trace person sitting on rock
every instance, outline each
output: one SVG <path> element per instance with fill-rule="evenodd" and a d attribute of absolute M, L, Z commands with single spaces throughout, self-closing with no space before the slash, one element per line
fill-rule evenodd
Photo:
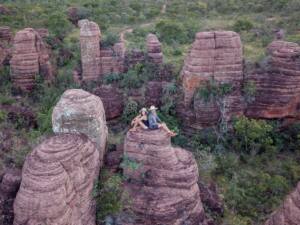
<path fill-rule="evenodd" d="M 132 126 L 131 131 L 136 131 L 137 127 L 142 127 L 144 129 L 148 129 L 149 124 L 148 121 L 147 115 L 148 113 L 146 108 L 142 108 L 140 111 L 138 116 L 137 116 L 132 120 L 131 125 Z"/>
<path fill-rule="evenodd" d="M 148 118 L 149 128 L 150 130 L 161 129 L 165 130 L 168 134 L 168 135 L 172 136 L 172 137 L 177 135 L 177 134 L 169 129 L 166 124 L 161 121 L 156 112 L 157 108 L 155 106 L 151 106 L 149 110 L 151 112 L 148 114 Z"/>

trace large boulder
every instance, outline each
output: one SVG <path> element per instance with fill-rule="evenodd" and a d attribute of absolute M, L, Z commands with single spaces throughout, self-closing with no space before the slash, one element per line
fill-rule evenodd
<path fill-rule="evenodd" d="M 60 225 L 95 225 L 95 205 L 92 194 L 94 183 L 98 176 L 100 163 L 99 158 L 99 153 L 96 149 L 94 144 L 84 135 L 72 134 L 61 134 L 47 139 L 35 148 L 26 159 L 22 172 L 22 182 L 14 204 L 14 210 L 15 216 L 14 221 L 14 225 L 27 225 L 40 224 L 51 225 L 55 224 Z"/>
<path fill-rule="evenodd" d="M 256 118 L 265 118 L 269 119 L 284 118 L 294 118 L 299 117 L 300 91 L 300 46 L 295 43 L 279 41 L 275 41 L 269 45 L 268 50 L 270 54 L 270 61 L 267 65 L 268 70 L 264 71 L 258 71 L 250 75 L 249 80 L 254 81 L 256 88 L 255 100 L 248 107 L 246 112 L 248 116 Z"/>
<path fill-rule="evenodd" d="M 210 111 L 215 112 L 219 112 L 216 102 L 208 102 L 210 110 L 208 111 L 206 107 L 197 107 L 198 102 L 202 106 L 203 102 L 194 99 L 195 94 L 198 89 L 207 85 L 212 79 L 217 85 L 226 83 L 232 85 L 232 92 L 225 97 L 223 103 L 224 118 L 228 121 L 234 116 L 241 115 L 243 112 L 243 101 L 241 93 L 241 84 L 243 80 L 243 58 L 242 45 L 240 37 L 237 33 L 230 31 L 217 31 L 213 32 L 200 32 L 196 34 L 196 38 L 185 61 L 181 74 L 183 94 L 182 102 L 179 104 L 178 111 L 180 116 L 188 126 L 196 129 L 212 125 L 218 122 L 219 118 L 215 116 L 213 120 L 210 116 L 206 117 L 201 116 L 202 118 L 196 121 L 188 121 L 186 117 L 187 113 L 194 116 L 199 115 L 209 114 Z"/>
<path fill-rule="evenodd" d="M 158 224 L 171 225 L 179 225 L 183 224 L 198 225 L 202 225 L 206 224 L 205 216 L 200 197 L 197 183 L 198 179 L 198 168 L 195 160 L 192 154 L 183 149 L 172 147 L 170 139 L 165 132 L 161 130 L 149 131 L 138 130 L 137 132 L 129 132 L 126 137 L 124 147 L 124 174 L 127 179 L 125 183 L 125 193 L 129 195 L 130 202 L 128 206 L 135 216 L 133 222 L 125 221 L 121 224 L 148 225 Z"/>
<path fill-rule="evenodd" d="M 13 35 L 11 30 L 10 27 L 6 26 L 2 26 L 1 28 L 0 26 L 0 39 L 2 43 L 4 42 L 6 44 L 10 44 L 13 38 Z"/>
<path fill-rule="evenodd" d="M 107 121 L 108 120 L 114 119 L 121 116 L 123 112 L 124 106 L 124 98 L 123 94 L 120 89 L 111 85 L 103 85 L 95 89 L 93 93 L 98 96 L 102 99 L 105 111 Z"/>
<path fill-rule="evenodd" d="M 50 61 L 50 54 L 48 46 L 44 43 L 40 35 L 34 29 L 30 28 L 26 28 L 26 29 L 19 31 L 16 35 L 14 39 L 13 45 L 12 58 L 10 62 L 11 66 L 11 76 L 15 87 L 20 88 L 25 91 L 31 90 L 34 86 L 37 75 L 42 75 L 45 80 L 51 81 L 53 78 L 53 68 Z"/>
<path fill-rule="evenodd" d="M 161 44 L 156 35 L 152 34 L 148 34 L 146 42 L 147 48 L 147 54 L 149 61 L 155 64 L 162 64 L 163 62 L 163 55 L 161 47 Z"/>
<path fill-rule="evenodd" d="M 266 221 L 265 225 L 296 225 L 300 224 L 300 182 L 299 182 L 295 190 L 290 194 L 287 197 L 280 208 L 272 214 L 268 220 Z"/>
<path fill-rule="evenodd" d="M 53 110 L 52 119 L 53 131 L 58 134 L 61 133 L 82 133 L 88 136 L 92 142 L 94 142 L 100 154 L 100 164 L 102 165 L 103 161 L 103 157 L 105 152 L 108 130 L 106 124 L 106 120 L 104 108 L 103 104 L 100 98 L 94 95 L 80 89 L 71 89 L 64 92 L 59 101 L 56 105 Z"/>
<path fill-rule="evenodd" d="M 94 22 L 86 20 L 82 20 L 78 22 L 80 29 L 80 37 L 81 53 L 82 75 L 82 79 L 87 81 L 96 80 L 98 79 L 101 73 L 101 69 L 100 46 L 100 42 L 101 34 L 99 26 Z"/>

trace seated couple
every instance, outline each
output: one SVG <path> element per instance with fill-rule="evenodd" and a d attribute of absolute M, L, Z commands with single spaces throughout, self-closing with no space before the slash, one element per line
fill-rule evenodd
<path fill-rule="evenodd" d="M 146 130 L 147 129 L 153 130 L 160 129 L 165 130 L 168 134 L 170 136 L 176 136 L 177 134 L 169 129 L 166 124 L 161 121 L 156 112 L 157 108 L 155 106 L 151 106 L 148 113 L 147 108 L 143 108 L 140 110 L 140 114 L 133 119 L 131 123 L 132 128 L 131 131 L 136 131 L 137 127 L 140 127 Z"/>

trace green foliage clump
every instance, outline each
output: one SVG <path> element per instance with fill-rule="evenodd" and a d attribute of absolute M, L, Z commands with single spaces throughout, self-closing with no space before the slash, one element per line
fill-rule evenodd
<path fill-rule="evenodd" d="M 5 111 L 1 110 L 0 111 L 0 123 L 4 122 L 5 121 L 7 117 L 7 113 Z"/>
<path fill-rule="evenodd" d="M 111 47 L 118 42 L 119 42 L 119 37 L 118 35 L 114 33 L 108 32 L 101 41 L 101 47 Z"/>
<path fill-rule="evenodd" d="M 233 144 L 237 150 L 247 153 L 255 154 L 261 151 L 273 151 L 275 147 L 274 142 L 270 134 L 273 130 L 273 127 L 266 122 L 267 121 L 250 119 L 246 117 L 242 116 L 235 121 L 233 125 L 234 129 L 234 137 Z"/>
<path fill-rule="evenodd" d="M 239 19 L 234 23 L 233 27 L 234 31 L 239 32 L 243 31 L 247 31 L 251 30 L 254 26 L 251 21 L 250 21 L 247 19 Z"/>
<path fill-rule="evenodd" d="M 155 26 L 155 28 L 157 32 L 160 39 L 161 40 L 169 44 L 170 44 L 175 41 L 176 42 L 180 43 L 184 43 L 188 42 L 188 37 L 185 28 L 182 23 L 171 21 L 173 20 L 162 20 L 158 22 L 157 22 Z"/>
<path fill-rule="evenodd" d="M 138 103 L 132 100 L 129 100 L 126 105 L 123 112 L 122 116 L 122 120 L 126 123 L 129 124 L 138 113 Z"/>
<path fill-rule="evenodd" d="M 113 73 L 111 74 L 105 75 L 103 79 L 105 84 L 110 84 L 117 83 L 123 79 L 123 74 Z"/>
<path fill-rule="evenodd" d="M 49 17 L 46 25 L 52 34 L 60 38 L 66 37 L 65 36 L 66 34 L 71 31 L 72 27 L 71 23 L 68 20 L 65 13 L 61 13 L 56 11 L 49 15 Z"/>
<path fill-rule="evenodd" d="M 162 105 L 161 109 L 164 114 L 166 114 L 175 115 L 176 111 L 175 113 L 176 100 L 177 88 L 175 84 L 174 83 L 170 83 L 170 84 L 163 88 L 163 95 L 161 101 L 162 101 Z"/>
<path fill-rule="evenodd" d="M 118 214 L 123 208 L 122 195 L 123 191 L 122 184 L 122 178 L 118 175 L 113 175 L 109 174 L 105 169 L 101 173 L 100 177 L 100 181 L 94 188 L 94 196 L 96 200 L 97 206 L 97 220 L 100 224 L 104 222 L 106 217 Z"/>
<path fill-rule="evenodd" d="M 255 100 L 256 90 L 257 92 L 256 87 L 256 85 L 254 81 L 248 81 L 244 83 L 243 88 L 243 93 L 246 103 L 250 103 L 254 101 Z"/>

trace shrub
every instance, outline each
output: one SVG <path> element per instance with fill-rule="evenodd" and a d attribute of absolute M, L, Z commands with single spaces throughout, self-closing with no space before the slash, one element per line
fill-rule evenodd
<path fill-rule="evenodd" d="M 135 88 L 133 89 L 139 88 L 141 87 L 143 83 L 143 79 L 142 78 L 138 73 L 136 70 L 132 69 L 127 72 L 128 73 L 123 74 L 123 78 L 120 83 L 121 87 L 130 89 L 131 88 Z"/>
<path fill-rule="evenodd" d="M 126 105 L 122 115 L 122 118 L 125 123 L 129 124 L 138 113 L 138 103 L 132 100 L 129 100 Z"/>
<path fill-rule="evenodd" d="M 155 28 L 161 40 L 169 44 L 170 44 L 174 41 L 181 43 L 184 43 L 188 41 L 186 30 L 185 32 L 184 26 L 180 23 L 169 20 L 162 20 L 157 23 L 156 22 Z"/>
<path fill-rule="evenodd" d="M 0 123 L 4 122 L 5 121 L 7 117 L 7 113 L 5 111 L 1 110 L 0 111 Z"/>
<path fill-rule="evenodd" d="M 254 81 L 249 81 L 245 82 L 243 86 L 243 91 L 242 89 L 246 103 L 250 103 L 254 101 L 255 101 L 256 89 L 256 85 Z"/>
<path fill-rule="evenodd" d="M 121 74 L 113 73 L 111 74 L 105 75 L 104 78 L 104 82 L 105 84 L 109 84 L 116 83 L 122 80 L 123 79 L 123 75 Z"/>
<path fill-rule="evenodd" d="M 162 105 L 161 109 L 163 113 L 173 115 L 175 115 L 176 111 L 175 113 L 176 100 L 177 88 L 175 84 L 174 83 L 170 83 L 165 87 L 163 89 L 163 95 L 161 101 L 162 101 Z"/>
<path fill-rule="evenodd" d="M 61 39 L 71 30 L 72 26 L 68 20 L 65 14 L 57 11 L 54 11 L 49 17 L 47 21 L 47 27 L 50 31 L 50 32 Z"/>
<path fill-rule="evenodd" d="M 110 32 L 108 33 L 104 36 L 103 40 L 101 40 L 101 47 L 111 47 L 118 42 L 119 42 L 119 36 L 117 34 L 111 33 Z"/>
<path fill-rule="evenodd" d="M 252 22 L 247 19 L 239 19 L 234 23 L 233 27 L 234 31 L 239 32 L 243 31 L 247 31 L 251 30 L 254 26 L 253 26 Z"/>

